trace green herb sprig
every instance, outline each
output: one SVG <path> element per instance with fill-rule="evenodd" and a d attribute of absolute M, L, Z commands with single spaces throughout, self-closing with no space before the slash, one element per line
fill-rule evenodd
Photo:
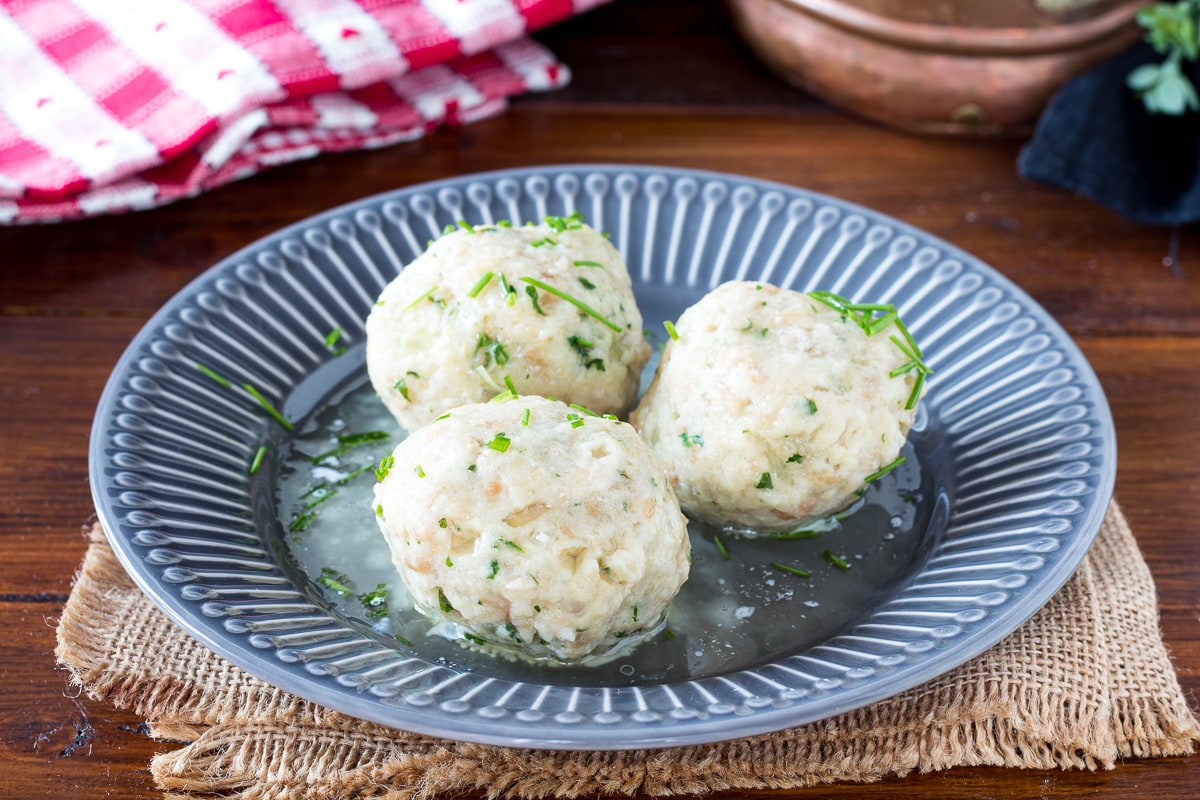
<path fill-rule="evenodd" d="M 901 335 L 888 337 L 909 361 L 888 373 L 890 377 L 897 377 L 915 370 L 917 375 L 905 405 L 906 410 L 915 409 L 927 378 L 933 372 L 924 361 L 922 351 L 901 319 L 895 306 L 891 304 L 855 303 L 833 292 L 815 290 L 807 293 L 809 297 L 839 312 L 843 317 L 854 320 L 869 338 L 894 325 Z"/>
<path fill-rule="evenodd" d="M 1200 0 L 1179 0 L 1173 3 L 1160 2 L 1143 7 L 1136 15 L 1137 22 L 1147 31 L 1145 39 L 1156 52 L 1166 57 L 1161 63 L 1146 63 L 1132 70 L 1126 78 L 1126 85 L 1136 93 L 1149 113 L 1179 116 L 1187 112 L 1200 110 L 1200 103 L 1195 86 L 1181 68 L 1184 61 L 1195 62 L 1200 55 Z"/>

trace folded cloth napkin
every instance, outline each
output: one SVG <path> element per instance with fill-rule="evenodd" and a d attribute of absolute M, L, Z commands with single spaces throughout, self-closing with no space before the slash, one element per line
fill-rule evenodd
<path fill-rule="evenodd" d="M 702 794 L 714 791 L 789 789 L 836 781 L 877 781 L 890 776 L 975 764 L 1032 768 L 1112 768 L 1120 758 L 1189 755 L 1200 738 L 1200 726 L 1181 690 L 1158 630 L 1158 612 L 1153 580 L 1119 507 L 1112 504 L 1092 550 L 1063 589 L 1025 625 L 990 650 L 934 680 L 875 704 L 809 725 L 750 738 L 662 750 L 591 752 L 522 750 L 437 739 L 358 720 L 281 691 L 235 667 L 194 640 L 159 611 L 123 571 L 98 525 L 90 530 L 91 545 L 58 626 L 58 656 L 74 682 L 95 699 L 129 707 L 148 718 L 151 735 L 188 744 L 155 757 L 151 769 L 155 782 L 172 800 L 302 798 L 309 800 L 406 800 L 461 796 L 465 791 L 510 798 Z"/>
<path fill-rule="evenodd" d="M 1040 118 L 1032 140 L 1022 149 L 1017 166 L 1022 176 L 1077 192 L 1134 220 L 1158 225 L 1180 225 L 1200 220 L 1200 114 L 1191 111 L 1182 116 L 1148 113 L 1136 93 L 1126 85 L 1127 76 L 1140 65 L 1164 60 L 1148 44 L 1141 44 L 1065 84 L 1055 95 Z M 1200 67 L 1193 61 L 1184 68 L 1194 83 L 1200 83 Z"/>
<path fill-rule="evenodd" d="M 510 95 L 565 86 L 569 71 L 526 33 L 605 2 L 593 0 L 0 0 L 0 223 L 54 221 L 162 205 L 253 174 L 271 166 L 328 152 L 374 147 L 416 139 L 444 123 L 469 122 L 501 111 Z"/>

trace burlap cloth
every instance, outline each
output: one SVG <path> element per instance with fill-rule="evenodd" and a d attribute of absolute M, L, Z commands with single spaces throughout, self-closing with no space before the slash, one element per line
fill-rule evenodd
<path fill-rule="evenodd" d="M 154 781 L 172 797 L 289 798 L 397 798 L 447 796 L 475 790 L 493 796 L 535 797 L 628 794 L 669 795 L 743 789 L 793 788 L 834 781 L 870 781 L 970 764 L 1033 768 L 1111 768 L 1122 758 L 1191 754 L 1200 736 L 1200 725 L 1184 697 L 1159 634 L 1155 591 L 1151 576 L 1119 508 L 1113 504 L 1091 552 L 1065 587 L 1023 627 L 986 653 L 933 681 L 871 706 L 811 725 L 748 739 L 666 750 L 613 752 L 549 752 L 474 745 L 403 733 L 342 715 L 273 688 L 214 655 L 171 622 L 130 581 L 97 528 L 58 628 L 58 657 L 76 682 L 95 699 L 130 708 L 148 719 L 152 735 L 187 743 L 153 758 Z"/>

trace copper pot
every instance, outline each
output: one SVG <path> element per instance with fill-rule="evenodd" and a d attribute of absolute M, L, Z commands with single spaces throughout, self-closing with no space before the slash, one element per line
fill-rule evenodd
<path fill-rule="evenodd" d="M 1146 0 L 815 0 L 725 0 L 737 30 L 766 65 L 791 83 L 849 112 L 905 129 L 929 133 L 1025 133 L 1030 129 L 1054 91 L 1065 81 L 1135 43 L 1143 33 L 1133 18 Z"/>

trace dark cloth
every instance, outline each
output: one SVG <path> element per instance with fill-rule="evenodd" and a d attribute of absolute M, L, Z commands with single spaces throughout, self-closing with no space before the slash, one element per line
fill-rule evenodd
<path fill-rule="evenodd" d="M 1134 220 L 1146 223 L 1175 226 L 1200 220 L 1200 113 L 1190 111 L 1182 116 L 1146 113 L 1140 98 L 1125 83 L 1127 75 L 1139 65 L 1163 60 L 1148 44 L 1141 44 L 1065 84 L 1054 96 L 1038 122 L 1036 131 L 1019 156 L 1018 169 L 1022 176 L 1077 192 Z M 1196 63 L 1185 65 L 1185 72 L 1198 87 Z"/>

